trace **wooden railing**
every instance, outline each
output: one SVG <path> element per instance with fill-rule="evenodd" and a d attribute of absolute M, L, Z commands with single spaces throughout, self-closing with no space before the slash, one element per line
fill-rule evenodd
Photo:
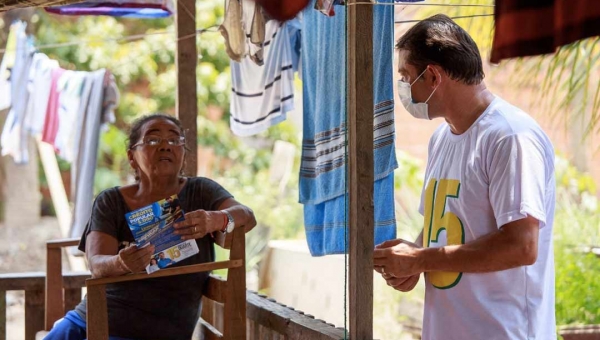
<path fill-rule="evenodd" d="M 247 317 L 247 340 L 339 340 L 344 338 L 344 330 L 292 308 L 278 303 L 274 300 L 253 292 L 248 291 L 246 295 L 247 299 L 246 309 Z M 33 273 L 0 274 L 0 340 L 19 340 L 7 336 L 6 327 L 6 291 L 25 291 L 25 340 L 34 340 L 37 332 L 44 329 L 44 316 L 45 308 L 44 303 L 45 273 L 41 272 Z M 72 310 L 81 300 L 81 288 L 85 286 L 85 281 L 90 275 L 86 273 L 69 273 L 64 275 L 63 279 L 65 290 L 65 310 Z M 217 328 L 223 328 L 222 312 L 222 304 L 205 299 L 203 307 L 216 321 Z"/>
<path fill-rule="evenodd" d="M 281 340 L 337 340 L 344 339 L 344 328 L 337 328 L 333 325 L 297 310 L 292 307 L 286 306 L 264 296 L 251 292 L 247 292 L 247 339 L 252 340 L 266 339 Z"/>
<path fill-rule="evenodd" d="M 25 291 L 25 340 L 34 340 L 37 332 L 44 329 L 45 299 L 45 272 L 34 272 L 32 273 L 22 273 L 0 274 L 0 340 L 13 340 L 13 337 L 7 337 L 6 322 L 6 293 L 9 291 Z M 65 303 L 65 310 L 73 309 L 81 300 L 81 289 L 85 284 L 85 280 L 90 277 L 88 273 L 70 273 L 63 276 Z"/>

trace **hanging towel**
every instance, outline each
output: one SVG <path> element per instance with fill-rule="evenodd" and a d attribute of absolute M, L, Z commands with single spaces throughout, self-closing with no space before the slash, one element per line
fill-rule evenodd
<path fill-rule="evenodd" d="M 60 104 L 60 94 L 58 84 L 59 79 L 65 70 L 61 68 L 57 68 L 52 71 L 51 76 L 51 83 L 49 97 L 47 105 L 44 127 L 42 133 L 42 141 L 54 146 L 59 124 L 59 117 L 58 113 Z"/>
<path fill-rule="evenodd" d="M 63 6 L 49 7 L 45 8 L 46 11 L 54 14 L 67 15 L 101 15 L 117 17 L 148 19 L 169 17 L 173 12 L 173 5 L 172 0 L 89 0 L 84 2 Z"/>
<path fill-rule="evenodd" d="M 300 174 L 300 202 L 304 204 L 304 213 L 307 240 L 311 254 L 315 256 L 344 253 L 344 231 L 346 218 L 345 147 L 345 91 L 346 86 L 345 33 L 345 11 L 340 11 L 333 17 L 327 17 L 310 7 L 303 12 L 302 47 L 303 99 L 304 113 L 302 159 Z M 397 166 L 394 147 L 394 136 L 393 71 L 393 6 L 374 6 L 373 55 L 374 59 L 373 78 L 374 86 L 374 175 L 375 241 L 379 243 L 396 237 L 393 191 L 393 171 Z"/>
<path fill-rule="evenodd" d="M 73 71 L 66 71 L 60 78 L 57 84 L 60 93 L 58 115 L 59 121 L 58 128 L 54 144 L 58 154 L 65 160 L 71 163 L 74 159 L 73 146 L 74 127 L 77 121 L 77 116 L 80 114 L 79 109 L 80 105 L 83 81 L 89 72 Z"/>
<path fill-rule="evenodd" d="M 263 45 L 264 64 L 260 66 L 249 58 L 242 59 L 239 63 L 231 61 L 232 90 L 230 98 L 230 125 L 233 132 L 239 136 L 248 136 L 261 132 L 286 119 L 286 113 L 294 109 L 293 101 L 294 93 L 294 74 L 293 63 L 294 59 L 290 36 L 294 34 L 289 32 L 298 28 L 289 22 L 281 23 L 275 20 L 269 20 L 266 25 L 265 41 Z"/>
<path fill-rule="evenodd" d="M 499 63 L 502 59 L 551 53 L 555 51 L 557 47 L 571 43 L 581 39 L 600 35 L 600 7 L 597 0 L 546 0 L 530 1 L 508 0 L 496 0 L 494 13 L 495 19 L 495 26 L 494 37 L 491 55 L 491 62 Z"/>
<path fill-rule="evenodd" d="M 0 142 L 2 156 L 10 155 L 16 164 L 25 164 L 29 161 L 28 152 L 27 134 L 23 128 L 23 122 L 27 111 L 28 95 L 27 86 L 30 66 L 32 62 L 34 54 L 33 43 L 26 37 L 26 23 L 18 21 L 11 26 L 11 31 L 13 28 L 16 39 L 16 47 L 14 61 L 10 75 L 10 85 L 11 107 L 4 125 Z"/>
<path fill-rule="evenodd" d="M 73 218 L 70 237 L 81 237 L 90 216 L 92 206 L 94 182 L 97 160 L 99 140 L 102 123 L 111 120 L 114 115 L 112 111 L 116 105 L 118 96 L 115 92 L 114 77 L 104 69 L 89 73 L 84 82 L 80 104 L 81 112 L 83 119 L 78 120 L 81 130 L 77 154 L 72 166 L 75 174 L 74 179 L 75 184 L 73 197 L 74 205 Z"/>

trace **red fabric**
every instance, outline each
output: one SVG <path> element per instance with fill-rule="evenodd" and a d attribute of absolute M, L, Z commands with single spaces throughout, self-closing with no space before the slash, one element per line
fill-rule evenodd
<path fill-rule="evenodd" d="M 514 0 L 496 0 L 495 7 L 495 30 L 491 56 L 491 62 L 496 63 L 503 59 L 552 53 L 559 47 L 582 39 L 600 35 L 600 1 L 596 0 L 534 0 L 530 1 Z"/>
<path fill-rule="evenodd" d="M 64 69 L 58 68 L 52 71 L 51 78 L 51 84 L 49 98 L 47 106 L 45 121 L 43 130 L 42 135 L 42 141 L 54 145 L 59 125 L 59 118 L 58 114 L 60 93 L 58 92 L 57 85 L 58 80 L 65 71 Z"/>
<path fill-rule="evenodd" d="M 292 19 L 302 10 L 307 7 L 310 1 L 308 0 L 255 0 L 272 18 L 280 21 L 284 21 Z"/>

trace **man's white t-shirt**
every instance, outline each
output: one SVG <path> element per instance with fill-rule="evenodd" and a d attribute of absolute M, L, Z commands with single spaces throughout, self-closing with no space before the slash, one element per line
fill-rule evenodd
<path fill-rule="evenodd" d="M 547 340 L 556 339 L 554 296 L 554 267 L 552 234 L 555 200 L 554 153 L 551 142 L 536 122 L 523 111 L 496 97 L 487 109 L 466 132 L 460 135 L 453 134 L 447 123 L 440 126 L 431 138 L 420 211 L 424 215 L 423 246 L 428 247 L 440 247 L 449 244 L 465 244 L 497 230 L 505 224 L 530 216 L 540 221 L 537 261 L 532 265 L 497 272 L 483 273 L 456 273 L 434 272 L 427 273 L 423 335 L 423 340 L 487 340 L 502 339 Z"/>

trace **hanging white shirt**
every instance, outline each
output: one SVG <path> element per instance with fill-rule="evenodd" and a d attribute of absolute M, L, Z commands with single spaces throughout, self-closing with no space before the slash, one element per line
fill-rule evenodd
<path fill-rule="evenodd" d="M 27 135 L 23 129 L 23 123 L 26 112 L 28 100 L 28 91 L 27 86 L 30 66 L 33 58 L 33 47 L 26 35 L 26 23 L 22 22 L 15 23 L 16 45 L 14 64 L 11 70 L 10 80 L 11 108 L 8 114 L 2 133 L 0 140 L 1 152 L 2 156 L 10 155 L 16 164 L 25 164 L 29 161 L 27 143 Z"/>
<path fill-rule="evenodd" d="M 265 36 L 263 51 L 264 65 L 260 66 L 246 56 L 239 63 L 231 61 L 232 90 L 230 98 L 230 126 L 235 135 L 246 136 L 257 134 L 286 119 L 286 113 L 294 109 L 293 99 L 294 95 L 294 76 L 292 52 L 289 29 L 298 29 L 286 22 L 282 23 L 275 20 L 271 20 L 266 23 Z M 244 1 L 244 24 L 247 32 L 252 21 L 248 13 L 254 13 L 253 7 L 254 1 Z M 249 43 L 248 50 L 252 54 L 256 48 Z"/>
<path fill-rule="evenodd" d="M 29 72 L 27 88 L 29 95 L 26 114 L 24 118 L 23 125 L 24 130 L 34 135 L 38 135 L 42 132 L 45 120 L 46 113 L 50 92 L 52 71 L 60 66 L 57 61 L 49 59 L 45 54 L 39 53 L 35 53 Z"/>

